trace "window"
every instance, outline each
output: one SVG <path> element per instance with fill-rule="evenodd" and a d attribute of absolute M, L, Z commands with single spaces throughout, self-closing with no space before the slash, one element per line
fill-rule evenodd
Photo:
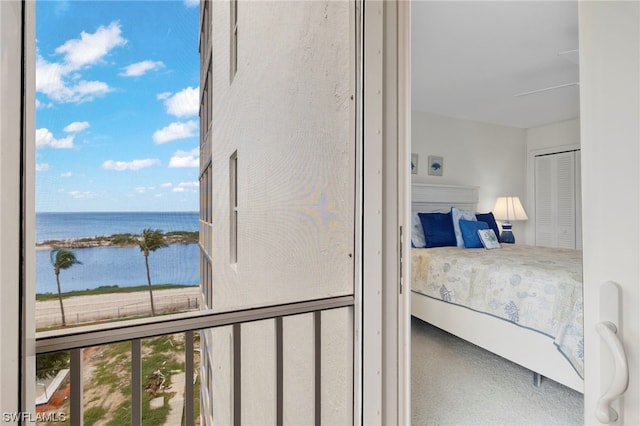
<path fill-rule="evenodd" d="M 237 184 L 238 186 L 237 177 L 238 172 L 237 169 L 237 150 L 230 156 L 229 172 L 230 192 L 229 190 L 230 198 L 230 263 L 233 264 L 237 263 L 238 259 L 238 249 L 237 245 L 238 235 L 238 191 Z"/>
<path fill-rule="evenodd" d="M 23 124 L 28 138 L 25 197 L 34 197 L 26 205 L 26 218 L 35 213 L 38 220 L 25 226 L 37 236 L 26 240 L 26 282 L 35 282 L 35 289 L 27 286 L 29 325 L 36 328 L 38 363 L 57 361 L 43 345 L 43 335 L 64 341 L 69 329 L 39 331 L 65 323 L 99 334 L 105 326 L 96 322 L 199 309 L 199 298 L 210 304 L 211 294 L 201 297 L 200 276 L 211 277 L 210 264 L 199 265 L 198 233 L 203 223 L 211 223 L 211 166 L 205 152 L 201 162 L 199 140 L 211 130 L 211 84 L 207 85 L 202 103 L 197 95 L 200 89 L 198 43 L 200 9 L 191 2 L 94 3 L 88 2 L 12 2 L 37 10 L 37 19 L 27 17 L 27 34 L 38 38 L 27 42 L 27 69 L 22 77 L 28 80 L 35 66 L 35 95 L 26 88 L 26 111 L 37 108 L 36 121 Z M 109 420 L 116 413 L 140 410 L 143 390 L 148 383 L 149 352 L 184 358 L 184 374 L 189 377 L 187 364 L 194 359 L 193 353 L 175 350 L 184 343 L 194 344 L 193 328 L 177 340 L 167 334 L 159 340 L 157 349 L 140 353 L 140 335 L 115 344 L 118 353 L 110 351 L 111 340 L 94 351 L 105 356 L 91 358 L 91 350 L 71 349 L 71 382 L 80 375 L 78 367 L 84 362 L 100 368 L 85 370 L 85 383 L 72 385 L 69 399 L 77 401 L 77 393 L 85 393 L 84 421 Z M 29 376 L 26 388 L 35 387 L 35 395 L 27 393 L 25 407 L 34 410 L 34 397 L 49 398 L 57 388 L 56 380 L 46 387 Z M 115 403 L 90 394 L 118 395 L 119 390 L 100 388 L 97 370 L 109 373 L 104 379 L 129 389 Z M 147 253 L 138 246 L 146 229 L 163 231 L 163 243 L 150 250 L 146 269 Z M 175 376 L 167 371 L 162 360 L 157 368 L 177 394 Z M 209 45 L 207 24 L 201 33 L 201 49 Z M 68 249 L 79 263 L 66 255 L 57 262 L 62 249 Z M 11 15 L 2 7 L 3 28 Z M 3 191 L 3 197 L 17 207 L 21 205 Z M 206 128 L 199 130 L 198 106 Z M 64 406 L 60 412 L 66 415 L 75 408 Z M 164 283 L 180 285 L 169 291 Z M 120 329 L 120 322 L 110 330 L 117 334 Z M 2 292 L 3 300 L 10 301 L 9 293 Z M 151 318 L 137 321 L 156 324 Z M 166 320 L 155 321 L 166 329 Z M 176 372 L 181 366 L 174 364 L 170 368 Z M 62 374 L 67 369 L 53 365 Z M 205 207 L 199 218 L 198 205 Z M 140 19 L 153 14 L 154 20 Z M 201 182 L 206 188 L 198 195 Z"/>
<path fill-rule="evenodd" d="M 238 66 L 238 62 L 237 58 L 238 54 L 238 19 L 237 12 L 238 0 L 231 0 L 230 5 L 230 13 L 231 17 L 230 24 L 230 80 L 232 83 L 237 72 Z"/>
<path fill-rule="evenodd" d="M 354 154 L 351 150 L 352 144 L 357 144 L 359 139 L 351 138 L 351 135 L 356 135 L 355 128 L 361 128 L 354 118 L 353 110 L 340 109 L 340 111 L 335 111 L 332 107 L 330 112 L 340 116 L 343 119 L 339 120 L 341 128 L 338 136 L 344 136 L 330 139 L 340 142 L 346 139 L 348 145 L 346 149 L 349 153 L 349 157 L 345 155 L 345 149 L 344 149 L 330 150 L 338 155 L 338 159 L 342 161 L 349 160 L 346 164 L 341 162 L 331 161 L 324 160 L 329 164 L 335 165 L 338 170 L 347 174 L 344 176 L 339 176 L 335 178 L 331 172 L 322 168 L 322 175 L 316 175 L 315 165 L 319 162 L 316 161 L 317 154 L 327 154 L 326 150 L 317 153 L 312 150 L 308 151 L 311 161 L 299 163 L 293 162 L 289 162 L 288 167 L 283 169 L 288 171 L 294 168 L 302 171 L 301 179 L 285 179 L 286 186 L 291 185 L 296 188 L 301 188 L 304 190 L 297 194 L 293 208 L 301 213 L 298 217 L 300 223 L 308 223 L 321 225 L 316 229 L 313 227 L 306 227 L 303 233 L 299 231 L 285 235 L 288 239 L 290 234 L 296 237 L 301 235 L 305 239 L 290 239 L 291 245 L 287 245 L 289 251 L 296 255 L 300 252 L 294 244 L 303 243 L 298 246 L 306 250 L 312 245 L 314 251 L 320 250 L 321 254 L 329 253 L 340 257 L 341 263 L 339 271 L 329 270 L 333 275 L 340 274 L 342 275 L 336 279 L 332 276 L 324 276 L 320 278 L 329 285 L 330 285 L 338 280 L 347 287 L 343 290 L 344 296 L 329 297 L 326 301 L 322 300 L 309 304 L 305 302 L 293 300 L 286 301 L 289 309 L 296 309 L 295 315 L 307 315 L 313 312 L 321 312 L 323 317 L 322 322 L 323 326 L 320 330 L 323 334 L 320 339 L 315 339 L 323 344 L 318 345 L 323 352 L 319 355 L 315 352 L 311 354 L 316 359 L 321 359 L 325 365 L 326 369 L 316 373 L 317 368 L 322 367 L 310 362 L 306 362 L 307 365 L 314 368 L 306 371 L 314 377 L 322 379 L 321 387 L 323 395 L 320 401 L 319 396 L 315 398 L 308 392 L 296 392 L 295 397 L 291 399 L 288 405 L 294 407 L 300 406 L 297 402 L 298 397 L 304 398 L 307 403 L 303 408 L 304 414 L 311 413 L 314 407 L 321 408 L 325 407 L 326 414 L 331 417 L 321 417 L 322 422 L 341 424 L 349 423 L 352 418 L 359 419 L 358 413 L 351 414 L 351 410 L 354 406 L 351 402 L 353 397 L 361 394 L 359 390 L 353 389 L 354 382 L 344 380 L 345 377 L 357 376 L 357 372 L 353 374 L 351 370 L 352 366 L 357 367 L 354 363 L 354 359 L 359 359 L 359 355 L 355 354 L 351 342 L 356 341 L 351 330 L 358 325 L 361 317 L 358 316 L 357 311 L 353 309 L 355 299 L 353 287 L 353 277 L 357 276 L 357 272 L 354 273 L 353 264 L 353 258 L 359 259 L 359 247 L 352 242 L 354 234 L 360 235 L 354 230 L 358 224 L 353 222 L 352 218 L 346 217 L 359 206 L 343 207 L 342 204 L 336 206 L 337 203 L 342 203 L 344 197 L 338 196 L 334 196 L 334 191 L 327 193 L 326 189 L 336 189 L 331 185 L 321 185 L 317 186 L 317 192 L 313 187 L 309 187 L 306 183 L 325 183 L 327 178 L 334 178 L 335 181 L 341 185 L 336 190 L 339 194 L 346 191 L 353 191 L 356 186 L 352 179 L 354 174 L 355 162 Z M 259 337 L 265 334 L 258 328 L 254 326 L 256 320 L 255 315 L 259 316 L 266 319 L 277 318 L 278 315 L 282 315 L 281 310 L 275 306 L 272 308 L 269 306 L 253 308 L 256 304 L 256 300 L 247 301 L 247 304 L 252 309 L 247 309 L 241 312 L 242 317 L 238 319 L 238 323 L 244 322 L 251 323 L 247 330 L 243 330 L 242 336 L 242 340 L 247 340 L 248 349 L 243 351 L 244 355 L 257 354 L 256 361 L 263 361 L 271 365 L 275 365 L 270 359 L 262 360 L 259 352 L 250 350 L 253 347 L 265 347 L 265 345 L 260 345 Z M 239 360 L 245 362 L 244 370 L 248 386 L 243 383 L 241 398 L 251 402 L 255 400 L 254 395 L 263 395 L 270 396 L 270 392 L 262 392 L 257 385 L 270 384 L 261 379 L 255 380 L 251 369 L 246 367 L 249 362 Z M 219 178 L 224 183 L 223 192 L 226 192 L 229 184 L 223 181 L 227 178 L 227 170 L 224 170 L 228 164 L 230 151 L 236 148 L 235 147 L 215 158 L 217 162 L 213 167 L 213 179 Z M 287 346 L 287 342 L 291 342 L 293 348 L 298 347 L 298 340 L 294 337 L 287 340 L 287 321 L 294 328 L 301 322 L 292 316 L 289 318 L 284 318 L 284 323 L 283 327 L 278 328 L 284 336 L 283 352 L 285 363 L 287 354 L 286 350 Z M 225 193 L 221 200 L 215 199 L 222 202 L 211 203 L 211 197 L 212 193 L 211 188 L 199 196 L 206 198 L 205 204 L 223 208 L 224 210 L 220 216 L 227 220 L 227 214 L 229 207 L 226 202 L 228 198 Z M 314 111 L 308 104 L 306 95 L 297 100 L 306 106 L 303 110 L 306 110 L 308 116 L 312 119 L 318 118 L 318 125 L 325 123 L 331 120 L 327 120 L 324 113 L 324 109 L 320 111 Z M 326 275 L 326 268 L 313 269 L 312 267 L 318 263 L 315 257 L 304 256 L 302 260 L 309 260 L 311 267 L 305 264 L 302 268 L 312 271 L 307 278 L 309 282 L 313 279 L 317 279 L 317 274 L 312 273 L 316 270 Z M 246 167 L 252 162 L 250 151 L 246 151 L 247 156 L 243 154 L 243 185 L 240 189 L 245 190 L 251 176 L 245 171 L 253 169 Z M 327 16 L 334 17 L 344 22 L 348 19 L 349 25 L 355 25 L 352 23 L 357 22 L 352 13 L 346 14 L 344 10 L 339 10 L 334 13 L 329 13 Z M 352 74 L 353 79 L 351 87 L 344 87 L 339 91 L 344 94 L 338 99 L 334 99 L 334 101 L 343 101 L 347 99 L 349 94 L 353 95 L 356 87 L 360 87 Z M 338 58 L 340 64 L 348 64 L 349 58 L 353 59 L 359 57 L 353 49 L 345 48 L 337 48 L 336 52 L 343 53 L 349 57 L 345 58 Z M 349 39 L 344 32 L 353 26 L 346 26 L 337 31 L 332 31 L 328 33 L 333 36 L 341 43 Z M 207 162 L 201 162 L 200 170 L 196 169 L 204 182 L 208 182 L 212 169 L 207 166 L 203 167 Z M 237 215 L 238 197 L 236 192 L 238 188 L 237 176 L 238 172 L 237 165 L 237 156 L 235 162 L 235 170 L 233 174 L 236 187 L 234 191 L 235 198 L 231 204 L 235 206 L 235 216 L 237 221 Z M 243 233 L 260 237 L 262 242 L 272 242 L 268 238 L 264 238 L 264 235 L 257 232 L 247 232 L 246 226 L 252 222 L 243 217 Z M 217 73 L 221 81 L 222 85 L 226 85 L 226 68 L 227 56 L 224 51 L 218 58 L 222 57 L 224 64 L 221 72 Z M 44 352 L 52 346 L 40 336 L 37 345 L 37 350 Z M 168 321 L 162 323 L 156 321 L 152 324 L 157 327 L 151 331 L 155 333 L 159 331 L 166 332 L 165 328 L 169 326 Z M 224 355 L 225 351 L 217 351 L 221 339 L 214 343 L 209 341 L 204 345 L 216 349 L 213 355 Z M 306 30 L 305 25 L 299 25 L 296 33 L 291 33 L 287 27 L 287 34 L 292 35 L 292 43 L 298 40 L 297 34 Z M 197 329 L 212 327 L 224 327 L 212 321 L 209 323 L 197 322 Z M 81 365 L 82 359 L 80 349 L 73 349 L 72 359 L 76 359 L 76 365 Z M 137 352 L 140 353 L 140 337 L 146 329 L 137 326 L 136 337 L 132 338 L 138 340 L 137 347 Z M 281 256 L 275 258 L 279 263 L 284 261 L 289 265 L 296 265 L 298 260 L 294 258 L 293 260 Z M 225 318 L 217 313 L 206 313 L 198 317 L 200 320 L 210 318 Z M 220 369 L 209 366 L 208 372 L 204 375 L 211 376 L 215 374 L 221 376 Z M 274 377 L 281 383 L 290 383 L 282 381 L 291 379 L 281 374 L 282 368 Z M 216 398 L 211 400 L 214 402 L 224 404 L 223 410 L 231 406 L 223 398 Z M 309 328 L 310 324 L 304 325 L 303 333 L 310 339 L 314 337 Z M 305 146 L 312 148 L 323 146 L 322 144 L 314 143 L 314 140 L 306 140 Z M 132 391 L 132 406 L 136 409 L 136 399 L 140 400 L 140 395 Z M 265 418 L 262 410 L 254 410 L 254 413 L 248 413 L 258 417 L 263 421 Z M 200 226 L 212 217 L 206 211 L 200 213 L 205 220 L 200 221 Z M 278 225 L 284 223 L 289 225 L 291 221 L 282 222 L 282 216 L 274 216 Z M 297 380 L 298 388 L 303 389 L 309 381 Z M 222 294 L 226 296 L 221 290 L 220 282 L 216 282 L 216 295 Z M 357 67 L 345 65 L 344 69 L 340 68 L 341 72 L 352 73 L 348 71 Z M 217 386 L 222 382 L 212 377 L 206 382 L 213 383 Z M 319 288 L 311 283 L 306 290 L 315 291 Z M 293 120 L 292 118 L 291 123 L 306 123 L 312 120 Z M 220 247 L 222 252 L 223 257 L 226 257 L 226 243 Z M 216 270 L 229 265 L 221 265 L 217 262 L 212 269 Z M 228 235 L 228 232 L 220 232 L 215 237 L 222 236 L 225 240 Z M 269 238 L 279 238 L 283 233 L 279 232 L 273 235 L 268 235 Z M 332 258 L 325 261 L 329 266 L 337 264 Z M 270 322 L 263 323 L 264 328 L 274 329 Z M 199 151 L 202 157 L 211 156 L 211 153 L 207 154 L 206 151 Z M 360 199 L 358 197 L 347 194 L 346 198 L 353 200 Z M 247 261 L 251 258 L 243 252 L 243 262 Z M 346 4 L 336 2 L 335 4 L 329 6 L 342 7 Z M 239 193 L 243 200 L 243 209 L 245 206 L 245 193 Z M 325 287 L 319 290 L 325 296 L 328 294 Z M 273 256 L 274 252 L 262 249 L 262 253 L 268 253 Z M 205 262 L 205 267 L 211 267 L 211 258 L 208 258 L 209 263 Z M 337 230 L 334 224 L 340 224 L 347 223 L 345 227 L 339 226 Z M 341 77 L 340 81 L 351 81 L 351 78 Z M 212 10 L 215 7 L 213 2 L 207 3 Z M 247 17 L 247 21 L 260 23 L 260 20 L 248 19 Z M 338 72 L 332 67 L 328 68 L 330 73 Z M 211 276 L 211 269 L 207 273 L 205 268 L 204 275 Z M 276 244 L 271 247 L 283 247 L 286 245 L 280 244 Z M 195 175 L 190 181 L 191 183 L 199 178 Z M 247 419 L 251 420 L 251 416 L 245 416 L 243 412 L 243 419 Z M 221 31 L 227 34 L 228 28 L 222 28 Z M 311 49 L 312 52 L 319 52 L 323 49 Z M 313 235 L 308 236 L 307 230 L 313 231 Z M 298 276 L 291 282 L 299 283 Z M 235 343 L 230 339 L 226 339 L 229 347 L 231 342 Z M 301 167 L 305 165 L 314 167 L 311 169 Z M 205 239 L 205 243 L 212 241 L 210 237 Z M 264 158 L 254 155 L 254 160 Z M 208 96 L 211 96 L 212 90 L 207 90 Z M 186 377 L 191 377 L 189 372 L 185 371 Z M 267 300 L 266 303 L 274 303 L 274 300 Z M 214 105 L 210 102 L 206 102 L 209 107 Z M 329 247 L 329 250 L 322 250 L 324 246 Z M 189 188 L 189 186 L 185 185 L 178 188 Z M 325 232 L 325 228 L 329 229 L 333 232 Z M 264 291 L 269 286 L 261 286 Z M 136 388 L 140 389 L 140 386 L 132 386 L 132 389 Z M 246 404 L 247 408 L 256 404 Z M 269 179 L 261 179 L 260 182 L 265 182 Z M 227 330 L 219 330 L 223 332 L 230 334 Z M 243 31 L 243 40 L 247 36 Z M 333 408 L 337 406 L 339 408 L 338 412 Z M 310 11 L 307 13 L 317 13 L 317 11 Z M 328 91 L 331 95 L 333 97 L 333 91 Z M 296 153 L 296 149 L 288 151 Z M 275 187 L 277 191 L 280 191 L 280 187 Z M 233 360 L 232 364 L 240 364 Z M 306 410 L 308 404 L 312 408 Z M 294 289 L 301 288 L 298 284 Z M 207 298 L 211 298 L 211 293 L 209 293 Z M 252 346 L 252 341 L 258 343 Z M 130 342 L 134 347 L 134 340 Z M 233 408 L 240 408 L 240 404 Z M 244 249 L 247 245 L 241 244 Z M 223 282 L 222 285 L 226 285 L 229 283 Z M 235 136 L 232 131 L 230 136 Z M 273 390 L 273 385 L 268 387 Z M 223 6 L 226 13 L 226 5 Z M 265 20 L 268 25 L 271 22 Z M 355 31 L 352 35 L 358 35 Z M 211 282 L 207 285 L 211 288 Z M 315 297 L 312 293 L 309 297 Z M 264 368 L 258 371 L 266 371 Z M 284 390 L 289 389 L 285 385 Z M 212 413 L 216 410 L 208 410 Z M 281 301 L 275 300 L 276 304 Z M 345 215 L 341 214 L 344 212 L 348 213 Z M 264 16 L 263 13 L 257 16 Z M 266 121 L 267 124 L 273 121 Z M 281 191 L 285 194 L 288 191 Z M 216 222 L 219 222 L 217 215 Z M 79 392 L 82 392 L 81 385 Z M 256 12 L 261 12 L 257 8 Z M 248 53 L 247 57 L 252 57 Z M 233 62 L 237 64 L 237 59 Z M 254 142 L 258 138 L 253 138 Z M 311 176 L 311 180 L 306 178 Z M 247 214 L 248 210 L 242 214 Z M 259 210 L 258 214 L 263 214 Z M 236 234 L 237 232 L 237 222 L 236 224 Z M 228 224 L 224 224 L 225 229 Z M 185 338 L 185 342 L 190 339 Z M 334 368 L 337 364 L 339 368 Z M 192 382 L 187 379 L 187 383 Z M 191 424 L 187 420 L 186 424 Z M 250 31 L 247 27 L 246 32 Z M 226 39 L 224 42 L 226 48 Z M 316 71 L 320 72 L 318 67 Z M 240 140 L 239 137 L 234 140 Z M 248 280 L 248 282 L 257 280 Z M 336 333 L 337 330 L 342 333 Z M 225 364 L 231 364 L 227 361 Z M 286 5 L 287 8 L 292 6 Z M 87 107 L 86 103 L 83 108 Z M 278 12 L 274 15 L 278 16 Z M 320 60 L 320 56 L 316 57 Z M 291 104 L 287 101 L 287 105 Z M 234 314 L 238 314 L 237 310 Z M 181 326 L 177 328 L 185 328 Z M 73 4 L 77 2 L 70 2 Z M 346 128 L 348 124 L 349 129 Z M 163 145 L 167 147 L 170 145 Z M 297 185 L 300 183 L 304 185 Z M 80 417 L 82 413 L 80 410 Z"/>
<path fill-rule="evenodd" d="M 175 284 L 192 287 L 188 291 L 198 293 L 199 278 L 197 237 L 199 229 L 199 140 L 198 103 L 200 57 L 198 51 L 200 8 L 180 2 L 126 4 L 121 2 L 92 3 L 72 2 L 59 10 L 58 2 L 36 1 L 36 109 L 36 242 L 36 280 L 37 306 L 47 297 L 61 295 L 63 308 L 49 310 L 46 317 L 36 310 L 36 328 L 52 326 L 148 315 L 154 309 L 132 311 L 133 299 L 163 306 L 171 291 L 158 288 L 159 284 Z M 90 296 L 86 289 L 103 291 L 111 296 L 120 291 L 120 300 L 92 309 L 75 310 L 70 298 Z M 139 243 L 145 229 L 161 231 L 163 243 L 141 253 Z M 72 252 L 78 262 L 68 262 L 57 272 L 50 258 L 64 249 Z M 207 84 L 203 117 L 208 132 L 211 121 L 210 88 Z M 153 27 L 136 25 L 151 12 L 155 15 Z M 174 298 L 175 306 L 162 311 L 181 310 L 179 298 Z M 52 69 L 58 70 L 55 83 L 51 82 Z M 150 38 L 156 40 L 152 46 L 140 41 Z M 102 40 L 108 40 L 101 50 L 95 47 Z M 85 53 L 95 51 L 95 57 L 87 58 Z M 150 274 L 146 273 L 145 260 L 149 263 Z M 140 290 L 122 295 L 135 287 Z M 190 306 L 185 297 L 181 305 Z M 176 57 L 176 46 L 182 53 Z"/>

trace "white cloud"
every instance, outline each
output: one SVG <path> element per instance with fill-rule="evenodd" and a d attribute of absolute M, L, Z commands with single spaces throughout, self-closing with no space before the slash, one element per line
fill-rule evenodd
<path fill-rule="evenodd" d="M 73 122 L 66 126 L 63 130 L 68 133 L 76 133 L 84 130 L 90 127 L 90 124 L 86 121 L 82 121 L 84 122 Z"/>
<path fill-rule="evenodd" d="M 165 107 L 168 114 L 178 117 L 188 117 L 197 116 L 199 113 L 200 100 L 199 102 L 199 88 L 188 87 L 174 94 L 166 93 L 162 93 L 158 95 L 158 99 L 164 100 Z"/>
<path fill-rule="evenodd" d="M 168 182 L 166 183 L 161 184 L 161 187 L 166 187 L 164 188 L 171 187 L 174 185 L 172 183 Z"/>
<path fill-rule="evenodd" d="M 75 191 L 71 191 L 67 192 L 67 194 L 76 199 L 89 199 L 96 198 L 96 194 L 89 191 L 83 191 L 73 190 Z"/>
<path fill-rule="evenodd" d="M 200 0 L 184 0 L 183 2 L 186 7 L 191 8 L 198 7 L 200 3 Z"/>
<path fill-rule="evenodd" d="M 174 140 L 187 138 L 196 136 L 199 127 L 198 122 L 194 120 L 191 120 L 186 122 L 176 122 L 172 123 L 158 131 L 154 132 L 153 137 L 153 141 L 157 144 L 162 144 Z"/>
<path fill-rule="evenodd" d="M 118 161 L 110 160 L 106 161 L 102 164 L 102 168 L 108 170 L 124 171 L 127 170 L 138 170 L 160 164 L 160 160 L 156 159 L 141 159 L 128 162 L 122 161 Z"/>
<path fill-rule="evenodd" d="M 61 78 L 66 74 L 62 69 L 62 64 L 52 63 L 47 61 L 41 56 L 37 54 L 36 63 L 36 91 L 44 93 L 51 97 L 54 93 L 57 96 L 63 96 L 59 93 L 66 91 L 66 87 Z"/>
<path fill-rule="evenodd" d="M 185 151 L 179 150 L 174 153 L 170 160 L 168 167 L 171 168 L 195 168 L 199 167 L 199 148 L 196 148 L 190 151 Z"/>
<path fill-rule="evenodd" d="M 197 181 L 193 181 L 191 182 L 182 182 L 172 189 L 173 192 L 197 192 L 197 188 L 199 187 L 199 183 Z"/>
<path fill-rule="evenodd" d="M 104 61 L 104 57 L 114 48 L 126 44 L 127 40 L 121 37 L 121 31 L 119 23 L 113 21 L 108 27 L 100 26 L 93 35 L 82 31 L 79 39 L 72 39 L 57 48 L 54 52 L 64 55 L 61 62 L 50 62 L 37 53 L 36 62 L 36 91 L 47 95 L 51 100 L 62 103 L 82 103 L 103 95 L 112 91 L 108 84 L 100 81 L 84 81 L 78 71 Z"/>
<path fill-rule="evenodd" d="M 73 39 L 56 48 L 55 52 L 59 54 L 64 54 L 64 67 L 70 71 L 75 71 L 97 63 L 102 62 L 104 57 L 114 48 L 126 44 L 127 40 L 121 37 L 121 31 L 120 24 L 116 22 L 111 22 L 108 27 L 100 26 L 95 33 L 91 34 L 82 31 L 80 35 L 80 39 Z"/>
<path fill-rule="evenodd" d="M 164 63 L 160 61 L 154 61 L 147 60 L 132 64 L 124 68 L 124 71 L 118 75 L 128 77 L 132 77 L 144 75 L 148 71 L 155 70 L 164 67 Z"/>
<path fill-rule="evenodd" d="M 67 172 L 61 173 L 60 177 L 62 177 L 67 178 L 72 177 L 72 172 L 68 171 L 70 172 Z"/>
<path fill-rule="evenodd" d="M 45 148 L 47 147 L 59 149 L 69 149 L 74 148 L 74 135 L 70 135 L 64 138 L 56 139 L 52 133 L 46 128 L 36 129 L 35 142 L 36 140 L 36 148 Z"/>
<path fill-rule="evenodd" d="M 71 88 L 73 92 L 72 101 L 78 102 L 82 102 L 92 100 L 97 96 L 101 96 L 112 91 L 112 89 L 106 83 L 98 81 L 88 81 L 82 80 L 76 85 Z"/>
<path fill-rule="evenodd" d="M 39 172 L 47 171 L 50 169 L 50 165 L 47 163 L 38 163 L 40 164 L 36 164 L 36 171 Z"/>
<path fill-rule="evenodd" d="M 155 187 L 151 186 L 149 187 L 137 187 L 134 189 L 136 193 L 141 194 L 143 194 L 147 192 L 148 191 L 154 191 L 155 189 Z"/>
<path fill-rule="evenodd" d="M 48 109 L 53 107 L 53 105 L 51 102 L 47 103 L 46 104 L 37 99 L 36 100 L 36 109 Z"/>
<path fill-rule="evenodd" d="M 65 79 L 67 73 L 60 64 L 50 63 L 38 55 L 36 62 L 36 91 L 44 94 L 54 101 L 62 103 L 80 103 L 92 100 L 96 97 L 101 96 L 113 90 L 106 83 L 98 81 L 91 81 L 81 80 L 74 84 L 68 83 Z"/>

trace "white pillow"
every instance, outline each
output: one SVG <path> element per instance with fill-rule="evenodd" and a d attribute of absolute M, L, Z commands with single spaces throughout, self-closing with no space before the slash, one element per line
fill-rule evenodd
<path fill-rule="evenodd" d="M 412 212 L 411 229 L 411 240 L 413 247 L 422 248 L 426 247 L 426 241 L 424 232 L 422 224 L 417 212 Z"/>
<path fill-rule="evenodd" d="M 469 211 L 465 211 L 452 207 L 451 211 L 456 241 L 458 247 L 464 247 L 464 242 L 460 228 L 459 224 L 459 220 L 462 219 L 472 221 L 477 221 L 477 219 L 474 212 Z"/>

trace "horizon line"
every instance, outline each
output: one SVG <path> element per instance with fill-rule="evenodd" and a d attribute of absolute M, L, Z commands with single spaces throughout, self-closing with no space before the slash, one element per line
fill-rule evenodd
<path fill-rule="evenodd" d="M 46 213 L 62 214 L 75 213 L 198 213 L 200 212 L 197 210 L 139 210 L 131 211 L 121 210 L 114 210 L 112 211 L 36 211 L 35 214 Z"/>

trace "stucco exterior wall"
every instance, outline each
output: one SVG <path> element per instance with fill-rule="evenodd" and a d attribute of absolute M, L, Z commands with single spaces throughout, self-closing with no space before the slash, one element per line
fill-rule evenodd
<path fill-rule="evenodd" d="M 348 35 L 353 22 L 351 6 L 348 2 L 309 2 L 238 2 L 238 70 L 232 81 L 230 77 L 230 2 L 213 2 L 213 144 L 212 149 L 213 187 L 213 260 L 214 282 L 213 308 L 217 311 L 352 293 L 354 252 L 354 183 L 355 135 L 353 106 L 355 50 Z M 229 162 L 233 152 L 237 152 L 238 224 L 238 262 L 234 265 L 230 258 Z"/>
<path fill-rule="evenodd" d="M 212 186 L 212 238 L 209 252 L 212 269 L 212 309 L 219 312 L 350 294 L 354 293 L 356 132 L 355 125 L 355 15 L 352 3 L 329 1 L 295 2 L 237 2 L 237 73 L 232 75 L 231 2 L 212 2 L 213 114 L 211 154 Z M 346 424 L 353 421 L 353 308 L 343 308 L 322 312 L 318 332 L 313 313 L 283 318 L 282 414 L 286 424 L 312 423 L 319 414 L 323 424 Z M 210 421 L 232 423 L 236 414 L 247 424 L 275 423 L 277 414 L 276 321 L 272 319 L 241 324 L 241 336 L 235 335 L 229 327 L 206 332 L 203 373 L 211 378 L 202 394 Z M 233 251 L 233 193 L 237 195 L 237 251 Z M 233 342 L 240 338 L 240 357 L 234 359 Z M 239 384 L 233 377 L 238 362 L 241 369 Z M 317 384 L 316 368 L 322 373 Z M 316 365 L 316 354 L 320 355 L 320 366 Z"/>

